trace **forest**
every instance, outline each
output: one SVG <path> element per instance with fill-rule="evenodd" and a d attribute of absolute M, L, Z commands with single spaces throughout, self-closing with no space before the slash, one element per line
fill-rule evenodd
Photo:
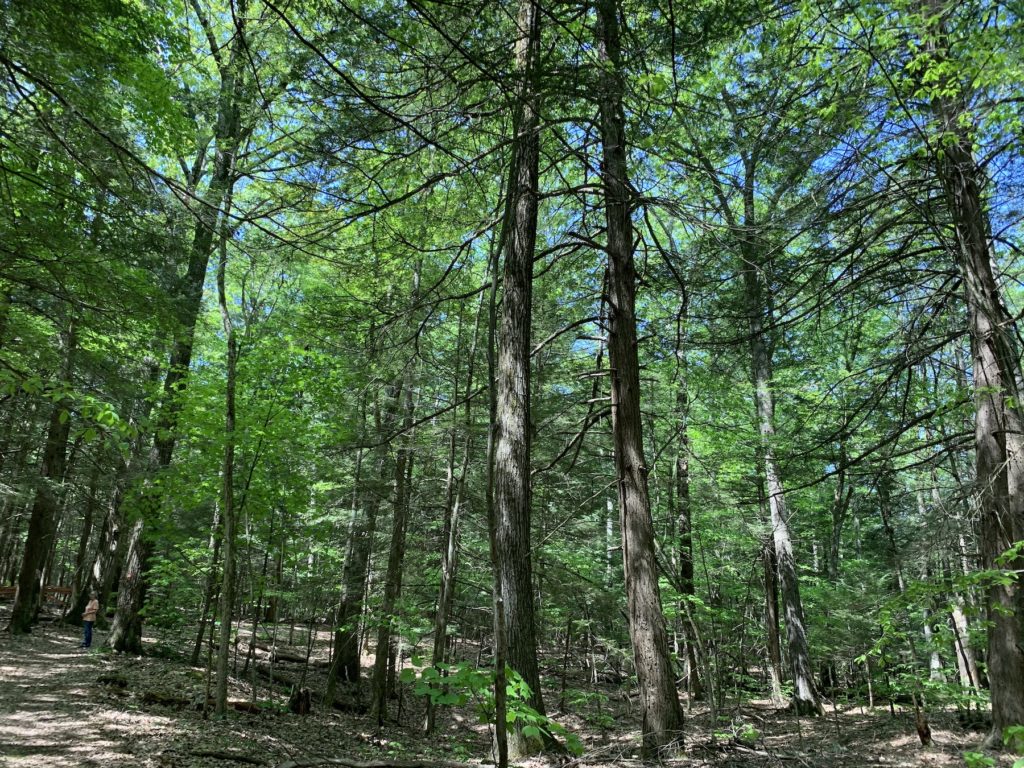
<path fill-rule="evenodd" d="M 1024 4 L 1013 0 L 0 0 L 0 763 L 14 765 L 344 765 L 350 768 L 669 763 L 698 766 L 1024 765 L 1024 281 Z M 228 744 L 133 754 L 178 729 Z M 63 741 L 105 733 L 85 757 Z M 117 716 L 150 735 L 112 736 Z"/>

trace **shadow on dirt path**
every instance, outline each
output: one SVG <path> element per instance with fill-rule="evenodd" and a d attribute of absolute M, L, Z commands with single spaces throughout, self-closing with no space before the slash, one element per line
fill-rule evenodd
<path fill-rule="evenodd" d="M 97 650 L 103 639 L 98 633 L 92 650 L 79 649 L 80 635 L 70 627 L 37 627 L 31 636 L 15 637 L 4 634 L 0 655 L 0 764 L 6 767 L 59 768 L 74 766 L 135 766 L 141 763 L 131 752 L 132 743 L 166 727 L 167 719 L 147 714 L 121 711 L 105 702 L 97 694 L 97 679 L 110 664 Z"/>

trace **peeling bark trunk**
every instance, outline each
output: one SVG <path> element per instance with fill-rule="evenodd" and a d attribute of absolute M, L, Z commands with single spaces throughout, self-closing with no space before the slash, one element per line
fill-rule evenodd
<path fill-rule="evenodd" d="M 978 170 L 970 151 L 970 140 L 962 137 L 957 143 L 946 147 L 938 170 L 955 223 L 959 264 L 967 298 L 971 343 L 974 362 L 976 474 L 980 520 L 979 528 L 982 568 L 1024 569 L 1024 557 L 1019 556 L 1003 566 L 997 560 L 1016 542 L 1024 538 L 1024 446 L 1022 440 L 1024 424 L 1018 412 L 1020 397 L 1017 384 L 1020 376 L 1019 358 L 1013 347 L 1013 320 L 1000 299 L 1000 290 L 992 268 L 987 235 L 987 217 L 983 207 Z M 986 590 L 987 619 L 992 623 L 988 635 L 988 664 L 994 726 L 987 743 L 1001 744 L 1003 729 L 1024 722 L 1024 590 L 1016 581 L 1004 585 L 994 584 Z M 951 128 L 956 118 L 950 114 Z"/>
<path fill-rule="evenodd" d="M 985 174 L 973 155 L 973 122 L 966 122 L 962 96 L 935 96 L 931 105 L 935 121 L 932 157 L 934 173 L 944 192 L 955 237 L 949 247 L 956 259 L 965 294 L 972 358 L 975 411 L 975 449 L 981 567 L 1024 570 L 1024 556 L 1019 555 L 1004 563 L 999 559 L 1014 543 L 1024 539 L 1024 420 L 1021 413 L 1021 368 L 1015 320 L 1004 305 L 993 261 L 989 216 L 984 199 Z M 993 728 L 985 742 L 987 746 L 1001 746 L 1005 728 L 1024 723 L 1024 590 L 1017 579 L 1007 584 L 991 584 L 986 591 L 986 609 L 989 622 L 987 663 L 991 690 Z M 938 63 L 953 65 L 945 24 L 946 10 L 941 0 L 925 0 L 920 5 L 924 18 L 925 51 Z M 943 77 L 960 77 L 955 65 L 945 69 Z M 966 87 L 961 82 L 950 82 L 957 92 Z"/>

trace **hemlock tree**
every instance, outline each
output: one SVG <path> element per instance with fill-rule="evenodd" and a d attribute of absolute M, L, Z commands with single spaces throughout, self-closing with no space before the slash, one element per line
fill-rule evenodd
<path fill-rule="evenodd" d="M 608 341 L 615 464 L 630 635 L 640 691 L 643 720 L 643 756 L 658 758 L 664 751 L 682 743 L 683 717 L 675 687 L 675 677 L 670 658 L 655 561 L 655 545 L 642 433 L 636 309 L 636 285 L 629 177 L 627 163 L 619 18 L 620 8 L 616 0 L 601 0 L 597 3 L 596 42 L 599 69 L 598 90 L 603 166 L 602 179 L 607 231 Z"/>
<path fill-rule="evenodd" d="M 531 357 L 532 287 L 538 212 L 538 170 L 540 143 L 540 6 L 536 0 L 520 0 L 516 17 L 514 95 L 510 160 L 507 175 L 504 218 L 501 224 L 502 297 L 497 335 L 496 408 L 494 471 L 496 528 L 495 554 L 505 617 L 507 663 L 531 688 L 530 706 L 543 715 L 544 709 L 537 658 L 531 540 L 531 493 L 532 475 L 531 452 Z M 508 759 L 517 760 L 533 751 L 519 721 L 509 732 Z"/>

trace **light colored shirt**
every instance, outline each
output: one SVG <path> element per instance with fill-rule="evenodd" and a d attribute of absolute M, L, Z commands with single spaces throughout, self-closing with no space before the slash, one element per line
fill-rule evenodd
<path fill-rule="evenodd" d="M 99 610 L 99 604 L 97 599 L 92 599 L 88 604 L 82 615 L 83 621 L 95 621 Z"/>

